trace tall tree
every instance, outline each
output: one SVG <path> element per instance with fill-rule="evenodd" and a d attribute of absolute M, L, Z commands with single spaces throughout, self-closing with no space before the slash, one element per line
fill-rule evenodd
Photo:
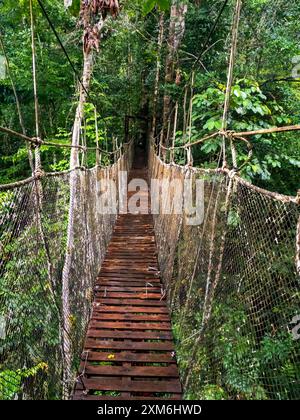
<path fill-rule="evenodd" d="M 185 16 L 187 12 L 187 5 L 184 1 L 173 0 L 170 13 L 170 18 L 168 40 L 168 49 L 165 66 L 165 80 L 166 86 L 163 101 L 163 126 L 161 136 L 162 142 L 167 146 L 169 142 L 169 132 L 168 127 L 170 123 L 170 116 L 172 105 L 172 101 L 168 86 L 169 85 L 174 83 L 176 79 L 176 73 L 178 62 L 178 53 L 185 31 Z"/>
<path fill-rule="evenodd" d="M 81 0 L 79 23 L 83 28 L 83 66 L 82 81 L 80 85 L 79 99 L 75 115 L 72 134 L 72 149 L 70 161 L 70 169 L 73 169 L 70 176 L 70 200 L 68 225 L 66 251 L 62 277 L 62 300 L 64 327 L 63 334 L 64 368 L 64 397 L 68 397 L 71 380 L 71 338 L 70 305 L 69 292 L 70 294 L 70 274 L 73 251 L 74 251 L 74 217 L 76 205 L 77 174 L 74 170 L 79 164 L 79 153 L 80 135 L 85 103 L 88 95 L 93 68 L 93 57 L 94 51 L 99 51 L 99 44 L 100 36 L 105 20 L 109 14 L 114 17 L 118 15 L 119 9 L 118 0 Z"/>

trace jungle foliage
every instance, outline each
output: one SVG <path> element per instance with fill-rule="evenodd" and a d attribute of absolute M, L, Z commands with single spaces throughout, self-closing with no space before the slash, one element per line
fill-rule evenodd
<path fill-rule="evenodd" d="M 167 52 L 168 16 L 171 2 L 167 0 L 149 0 L 139 1 L 122 1 L 119 19 L 108 19 L 100 40 L 100 53 L 96 58 L 86 117 L 87 127 L 87 145 L 95 146 L 95 138 L 93 134 L 93 104 L 97 107 L 102 145 L 112 150 L 114 137 L 120 142 L 124 134 L 124 115 L 152 112 L 151 108 L 158 50 L 157 43 L 158 21 L 160 12 L 165 14 L 165 33 L 161 61 L 159 94 L 161 98 L 165 89 L 170 93 L 173 103 L 177 100 L 182 104 L 184 84 L 189 78 L 196 58 L 201 53 L 201 59 L 196 66 L 192 135 L 193 140 L 212 131 L 219 129 L 225 88 L 233 2 L 229 1 L 203 53 L 202 50 L 208 33 L 218 14 L 223 2 L 189 1 L 185 21 L 186 29 L 175 64 L 180 74 L 180 80 L 175 83 L 164 83 L 164 65 Z M 296 17 L 300 10 L 297 2 L 251 0 L 244 5 L 241 19 L 237 62 L 235 68 L 235 84 L 232 94 L 229 129 L 245 130 L 291 124 L 299 122 L 299 82 L 297 78 L 299 63 L 299 34 Z M 82 63 L 82 33 L 77 24 L 80 1 L 73 1 L 71 7 L 66 9 L 62 0 L 44 1 L 44 5 L 77 71 L 77 76 L 67 61 L 36 0 L 34 6 L 37 43 L 38 83 L 42 138 L 56 142 L 69 142 L 77 99 L 78 75 L 80 76 Z M 29 135 L 34 134 L 34 121 L 29 14 L 27 2 L 7 0 L 1 4 L 0 26 L 4 46 L 10 62 L 11 75 L 15 83 L 26 129 Z M 279 135 L 257 136 L 251 139 L 255 147 L 254 158 L 244 170 L 244 176 L 256 183 L 267 188 L 289 194 L 295 194 L 298 188 L 299 158 L 299 137 L 297 132 Z M 23 142 L 1 133 L 0 151 L 1 155 L 0 182 L 4 183 L 27 176 L 31 172 L 26 158 L 27 150 Z M 1 125 L 20 131 L 14 96 L 7 70 L 6 77 L 0 79 Z M 61 170 L 68 167 L 69 151 L 44 147 L 41 152 L 45 170 Z M 194 149 L 195 164 L 212 166 L 217 160 L 218 143 L 211 141 Z M 176 142 L 182 141 L 182 128 L 179 123 Z M 245 150 L 240 149 L 239 161 L 243 162 Z M 95 156 L 89 156 L 88 165 L 95 164 Z M 158 115 L 163 104 L 158 100 Z"/>
<path fill-rule="evenodd" d="M 85 104 L 82 137 L 87 146 L 96 146 L 95 115 L 97 120 L 101 148 L 111 151 L 124 139 L 124 119 L 126 115 L 152 118 L 154 87 L 158 58 L 160 68 L 157 111 L 158 121 L 155 134 L 159 135 L 163 122 L 163 97 L 168 94 L 172 104 L 180 103 L 175 143 L 180 146 L 186 139 L 182 122 L 185 84 L 190 82 L 191 72 L 195 71 L 191 125 L 191 142 L 220 129 L 226 84 L 231 25 L 234 1 L 229 1 L 207 45 L 207 36 L 223 4 L 223 0 L 184 0 L 188 7 L 185 17 L 185 33 L 174 59 L 176 78 L 171 82 L 165 79 L 171 0 L 123 0 L 118 19 L 108 18 L 100 38 L 100 52 L 94 58 L 94 69 L 87 103 Z M 300 57 L 299 2 L 280 0 L 250 0 L 244 3 L 240 26 L 237 61 L 235 66 L 228 129 L 241 131 L 287 125 L 299 124 L 300 77 L 299 70 Z M 226 399 L 229 394 L 241 399 L 268 399 L 268 391 L 262 386 L 256 386 L 263 369 L 279 370 L 283 382 L 288 375 L 294 379 L 294 366 L 290 367 L 291 336 L 286 333 L 263 337 L 257 348 L 254 367 L 246 365 L 255 339 L 251 331 L 240 340 L 237 325 L 243 324 L 246 315 L 235 300 L 215 307 L 214 316 L 222 318 L 218 331 L 213 332 L 218 338 L 208 337 L 215 345 L 213 354 L 207 354 L 204 349 L 199 349 L 199 366 L 189 398 Z M 79 81 L 83 64 L 81 28 L 77 25 L 80 1 L 74 0 L 70 8 L 65 8 L 63 0 L 43 0 L 44 5 L 67 51 L 76 71 L 70 66 L 38 4 L 34 1 L 36 37 L 38 90 L 41 130 L 41 137 L 48 141 L 69 144 L 78 99 Z M 27 134 L 34 137 L 35 129 L 29 8 L 26 0 L 6 0 L 0 3 L 0 33 L 10 66 L 10 75 L 14 81 Z M 242 170 L 242 176 L 259 186 L 293 196 L 299 188 L 300 148 L 299 131 L 284 134 L 257 136 L 251 138 L 254 148 L 254 157 Z M 0 132 L 0 184 L 7 183 L 27 177 L 31 174 L 26 146 L 23 141 Z M 0 399 L 10 399 L 23 390 L 21 385 L 37 376 L 47 375 L 48 367 L 42 360 L 29 360 L 30 368 L 15 365 L 13 370 L 5 370 L 0 373 Z M 14 93 L 5 60 L 1 59 L 0 65 L 0 125 L 21 132 Z M 29 310 L 27 335 L 38 327 L 30 324 L 31 304 L 42 318 L 49 308 L 42 308 L 38 301 L 43 287 L 30 290 L 30 278 L 23 294 L 9 295 L 11 282 L 18 282 L 7 275 L 2 276 L 1 285 L 6 304 Z M 43 169 L 47 171 L 61 171 L 69 168 L 70 150 L 43 146 L 41 152 Z M 208 358 L 222 357 L 226 380 L 224 387 L 212 382 L 196 392 Z M 193 153 L 195 166 L 215 167 L 219 160 L 220 140 L 216 139 L 195 147 Z M 40 331 L 50 350 L 57 346 L 56 320 L 50 320 L 47 331 Z M 157 48 L 160 13 L 164 13 L 164 35 L 162 49 Z M 8 192 L 0 195 L 0 213 L 7 211 Z M 242 164 L 246 158 L 244 146 L 238 146 L 238 163 Z M 132 123 L 132 133 L 137 137 L 144 134 L 138 123 Z M 178 355 L 180 364 L 184 366 L 188 350 L 183 347 Z M 90 152 L 85 163 L 90 167 L 95 166 L 95 154 Z M 1 379 L 9 377 L 11 389 L 1 389 Z M 185 163 L 183 154 L 177 151 L 176 157 L 177 163 Z M 31 265 L 44 257 L 33 252 Z M 58 227 L 49 223 L 49 235 L 53 234 Z M 278 398 L 283 399 L 289 396 L 289 386 Z M 180 332 L 175 318 L 175 334 L 180 340 Z M 106 164 L 111 161 L 104 153 L 101 164 Z M 17 246 L 21 237 L 11 244 L 11 253 Z M 201 58 L 195 66 L 195 61 L 201 52 Z M 12 257 L 9 264 L 18 264 Z M 66 222 L 58 228 L 64 231 Z M 232 349 L 232 336 L 235 344 Z"/>

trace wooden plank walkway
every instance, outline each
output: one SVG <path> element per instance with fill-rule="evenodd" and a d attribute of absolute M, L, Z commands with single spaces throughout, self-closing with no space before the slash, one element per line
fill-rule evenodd
<path fill-rule="evenodd" d="M 134 214 L 118 215 L 112 239 L 95 285 L 95 295 L 92 314 L 89 324 L 80 366 L 81 380 L 76 383 L 73 399 L 79 400 L 140 399 L 181 399 L 181 386 L 175 357 L 171 325 L 162 285 L 159 275 L 152 215 Z M 146 170 L 131 170 L 130 177 L 146 178 L 147 174 Z"/>

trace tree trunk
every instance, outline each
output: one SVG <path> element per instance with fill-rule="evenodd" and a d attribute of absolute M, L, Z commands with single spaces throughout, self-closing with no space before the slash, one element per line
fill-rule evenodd
<path fill-rule="evenodd" d="M 163 102 L 163 124 L 161 136 L 161 143 L 168 147 L 169 143 L 169 139 L 168 132 L 172 132 L 167 128 L 170 125 L 172 101 L 171 97 L 168 91 L 168 85 L 175 83 L 176 67 L 178 63 L 178 59 L 177 56 L 179 48 L 185 32 L 185 17 L 187 10 L 187 4 L 173 0 L 173 3 L 171 7 L 168 42 L 168 50 L 165 67 L 165 83 L 167 87 L 165 91 Z"/>
<path fill-rule="evenodd" d="M 84 107 L 87 97 L 93 69 L 93 48 L 87 47 L 85 41 L 87 33 L 85 29 L 84 36 L 84 45 L 83 52 L 84 60 L 82 80 L 80 84 L 80 90 L 79 101 L 76 110 L 72 134 L 72 145 L 70 163 L 71 174 L 70 175 L 70 197 L 66 249 L 65 258 L 62 276 L 62 306 L 63 322 L 64 326 L 63 331 L 63 356 L 64 360 L 63 373 L 63 398 L 68 399 L 72 383 L 71 370 L 72 362 L 71 324 L 70 319 L 71 314 L 70 301 L 70 275 L 74 246 L 74 227 L 75 215 L 77 208 L 77 195 L 78 175 L 75 168 L 79 166 L 79 151 L 81 126 L 84 114 Z M 97 24 L 97 30 L 99 36 L 105 20 L 102 17 Z M 85 21 L 84 24 L 89 31 L 89 21 Z"/>
<path fill-rule="evenodd" d="M 72 145 L 74 146 L 71 151 L 70 168 L 72 171 L 70 175 L 70 197 L 68 223 L 67 238 L 65 258 L 62 276 L 62 306 L 63 322 L 64 326 L 63 331 L 63 350 L 64 354 L 63 381 L 64 386 L 63 393 L 63 398 L 68 399 L 71 382 L 71 365 L 72 361 L 71 336 L 71 327 L 70 318 L 71 314 L 70 301 L 70 275 L 71 265 L 74 247 L 74 222 L 77 203 L 76 193 L 78 182 L 78 174 L 75 168 L 79 166 L 79 158 L 80 132 L 84 111 L 84 105 L 86 101 L 87 91 L 89 87 L 92 71 L 93 49 L 87 53 L 84 52 L 83 85 L 85 90 L 81 85 L 79 101 L 76 111 L 72 134 Z"/>
<path fill-rule="evenodd" d="M 75 117 L 72 134 L 72 146 L 74 146 L 71 151 L 70 168 L 71 170 L 79 166 L 79 150 L 78 146 L 80 145 L 80 133 L 81 125 L 84 113 L 84 106 L 87 98 L 87 94 L 90 84 L 91 77 L 93 69 L 93 49 L 88 52 L 84 52 L 84 61 L 82 82 L 83 86 L 80 86 L 80 93 L 79 102 L 76 109 Z"/>

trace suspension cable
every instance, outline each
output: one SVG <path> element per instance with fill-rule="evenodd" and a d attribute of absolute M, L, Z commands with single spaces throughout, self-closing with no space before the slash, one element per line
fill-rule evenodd
<path fill-rule="evenodd" d="M 36 57 L 35 42 L 34 19 L 33 13 L 32 0 L 30 0 L 29 3 L 30 11 L 31 33 L 31 38 L 32 60 L 33 83 L 34 91 L 34 97 L 35 119 L 35 132 L 37 140 L 40 136 L 39 123 L 39 110 L 38 97 L 37 88 L 36 65 Z M 39 146 L 38 144 L 35 150 L 35 171 L 39 171 L 41 168 L 41 162 Z"/>
<path fill-rule="evenodd" d="M 44 15 L 60 46 L 66 57 L 68 62 L 72 69 L 78 81 L 88 97 L 90 98 L 89 94 L 86 89 L 80 77 L 78 72 L 75 67 L 75 66 L 72 61 L 61 40 L 59 35 L 52 22 L 41 0 L 37 0 L 40 7 Z"/>
<path fill-rule="evenodd" d="M 208 45 L 210 39 L 215 30 L 224 11 L 228 3 L 228 0 L 225 0 L 214 23 L 203 45 L 202 50 L 198 56 L 196 60 L 193 65 L 193 68 L 197 65 L 205 52 Z"/>
<path fill-rule="evenodd" d="M 58 143 L 47 141 L 45 141 L 39 138 L 33 137 L 32 138 L 26 135 L 24 135 L 13 130 L 5 127 L 0 126 L 0 132 L 16 137 L 29 143 L 35 146 L 46 146 L 62 148 L 70 148 L 68 149 L 77 148 L 82 150 L 93 151 L 98 150 L 103 153 L 110 155 L 112 155 L 118 152 L 121 147 L 126 145 L 130 143 L 131 142 L 121 144 L 118 150 L 116 151 L 106 151 L 102 149 L 99 147 L 85 147 L 81 145 L 77 145 Z"/>

